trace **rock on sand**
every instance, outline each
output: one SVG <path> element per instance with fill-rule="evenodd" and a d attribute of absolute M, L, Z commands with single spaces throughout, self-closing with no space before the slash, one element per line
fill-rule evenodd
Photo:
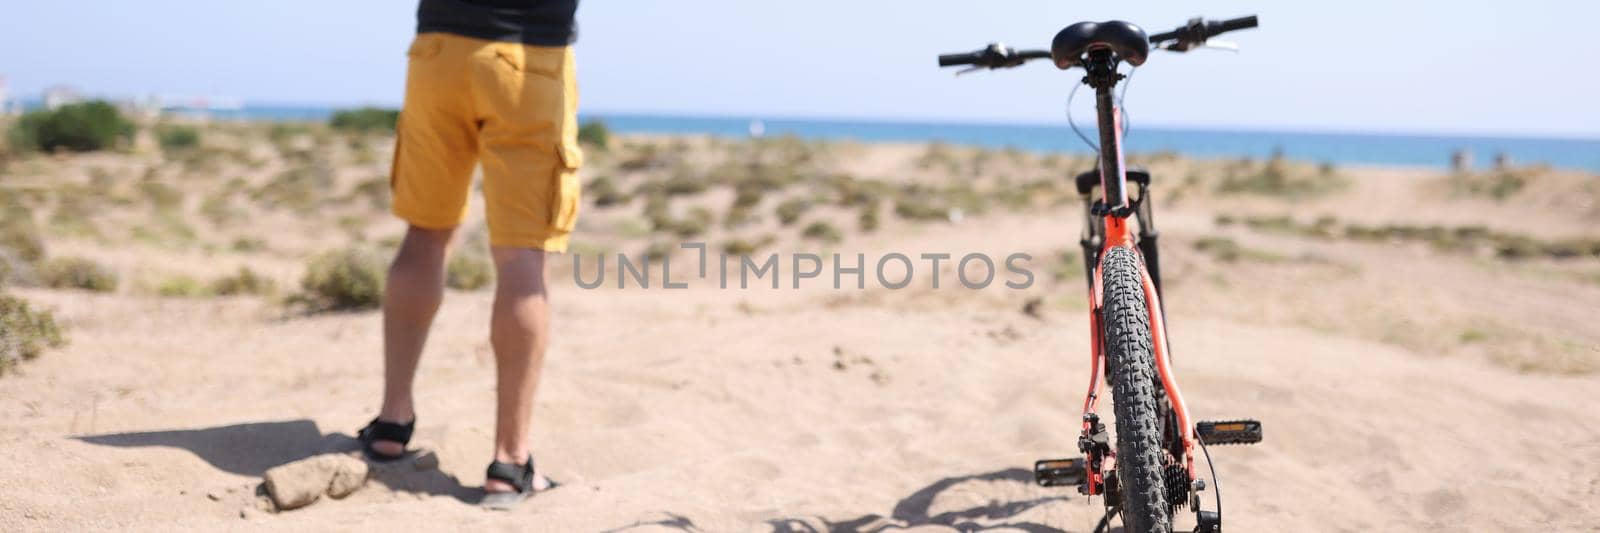
<path fill-rule="evenodd" d="M 368 465 L 362 460 L 344 454 L 324 454 L 284 464 L 267 470 L 264 475 L 267 492 L 279 510 L 290 510 L 311 504 L 324 494 L 336 498 L 341 498 L 354 492 L 363 486 L 369 475 Z"/>

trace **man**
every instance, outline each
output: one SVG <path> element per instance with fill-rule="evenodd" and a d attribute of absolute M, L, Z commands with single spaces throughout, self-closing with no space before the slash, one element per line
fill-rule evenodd
<path fill-rule="evenodd" d="M 498 274 L 490 334 L 498 374 L 494 456 L 486 475 L 484 505 L 500 509 L 554 485 L 536 470 L 529 447 L 532 406 L 549 335 L 544 252 L 564 252 L 578 212 L 579 185 L 575 174 L 583 157 L 577 143 L 575 71 L 570 44 L 574 41 L 576 0 L 420 0 L 417 35 L 410 48 L 405 103 L 400 117 L 392 173 L 393 211 L 410 225 L 389 273 L 383 301 L 385 382 L 381 412 L 359 435 L 369 458 L 381 461 L 402 458 L 415 425 L 412 383 L 430 326 L 443 297 L 445 266 L 454 230 L 465 220 L 474 164 L 482 162 L 484 196 L 493 258 Z"/>

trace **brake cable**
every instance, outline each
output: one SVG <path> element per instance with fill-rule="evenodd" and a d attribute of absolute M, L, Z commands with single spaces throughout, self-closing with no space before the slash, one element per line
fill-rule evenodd
<path fill-rule="evenodd" d="M 1203 453 L 1206 458 L 1207 464 L 1211 474 L 1212 480 L 1212 488 L 1215 498 L 1217 509 L 1217 520 L 1219 525 L 1221 524 L 1222 514 L 1222 508 L 1220 496 L 1220 482 L 1217 476 L 1214 465 L 1209 454 L 1206 444 L 1203 439 L 1194 439 L 1199 443 Z M 1198 505 L 1196 505 L 1196 510 L 1198 513 Z"/>
<path fill-rule="evenodd" d="M 1080 85 L 1074 82 L 1072 90 L 1069 92 L 1069 96 L 1066 108 L 1067 119 L 1072 130 L 1084 143 L 1090 147 L 1092 152 L 1098 153 L 1099 149 L 1098 145 L 1091 141 L 1087 136 L 1083 134 L 1074 121 L 1072 114 L 1072 103 Z"/>
<path fill-rule="evenodd" d="M 1074 133 L 1094 152 L 1098 153 L 1100 149 L 1098 145 L 1089 139 L 1078 127 L 1072 115 L 1072 103 L 1081 84 L 1074 84 L 1069 96 L 1066 108 L 1066 113 L 1069 125 Z M 1129 117 L 1125 104 L 1126 93 L 1137 68 L 1130 68 L 1123 82 L 1121 92 L 1117 98 L 1117 105 L 1121 109 L 1122 119 L 1122 133 L 1125 140 L 1131 128 Z"/>

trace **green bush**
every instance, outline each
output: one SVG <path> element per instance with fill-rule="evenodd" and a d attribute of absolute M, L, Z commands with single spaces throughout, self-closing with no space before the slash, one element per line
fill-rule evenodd
<path fill-rule="evenodd" d="M 38 229 L 29 213 L 21 206 L 0 206 L 0 209 L 6 209 L 5 213 L 0 213 L 0 256 L 6 256 L 21 263 L 32 263 L 42 260 L 46 254 L 45 244 Z"/>
<path fill-rule="evenodd" d="M 732 206 L 733 209 L 750 209 L 759 205 L 766 191 L 767 190 L 757 185 L 749 185 L 750 181 L 742 181 L 735 185 L 735 197 Z"/>
<path fill-rule="evenodd" d="M 724 242 L 722 248 L 725 254 L 735 256 L 745 256 L 752 255 L 760 249 L 770 245 L 776 240 L 774 236 L 769 234 L 755 240 L 737 239 L 728 240 Z"/>
<path fill-rule="evenodd" d="M 799 198 L 795 198 L 784 201 L 776 207 L 776 211 L 780 224 L 787 226 L 791 225 L 798 221 L 803 214 L 811 208 L 811 202 L 805 199 Z"/>
<path fill-rule="evenodd" d="M 858 226 L 861 231 L 870 233 L 876 231 L 880 225 L 880 217 L 878 204 L 874 203 L 865 206 L 862 208 L 858 218 Z"/>
<path fill-rule="evenodd" d="M 190 149 L 200 146 L 200 132 L 198 128 L 192 126 L 177 124 L 160 124 L 155 127 L 154 131 L 159 145 L 163 151 L 170 151 Z"/>
<path fill-rule="evenodd" d="M 451 288 L 459 290 L 472 291 L 478 290 L 488 286 L 494 280 L 494 269 L 490 261 L 478 255 L 458 253 L 451 258 L 447 266 L 446 279 L 446 285 Z"/>
<path fill-rule="evenodd" d="M 33 310 L 28 302 L 17 297 L 0 294 L 0 375 L 19 362 L 36 358 L 46 348 L 60 347 L 65 343 L 65 339 L 51 312 L 44 310 Z"/>
<path fill-rule="evenodd" d="M 608 148 L 610 134 L 608 126 L 603 122 L 599 120 L 590 120 L 583 123 L 580 127 L 578 133 L 578 138 L 581 143 L 603 149 Z"/>
<path fill-rule="evenodd" d="M 156 291 L 160 296 L 169 297 L 198 297 L 208 295 L 208 288 L 203 286 L 191 276 L 179 275 L 167 279 L 157 286 Z"/>
<path fill-rule="evenodd" d="M 664 242 L 653 242 L 648 245 L 642 254 L 646 261 L 653 263 L 659 263 L 672 254 L 677 248 L 671 244 Z M 621 271 L 618 276 L 622 276 Z"/>
<path fill-rule="evenodd" d="M 648 220 L 653 230 L 668 230 L 672 225 L 672 219 L 669 199 L 663 194 L 645 194 L 645 202 L 642 213 L 646 220 Z"/>
<path fill-rule="evenodd" d="M 1228 237 L 1204 237 L 1194 242 L 1194 249 L 1203 253 L 1207 253 L 1220 262 L 1231 263 L 1238 262 L 1242 260 L 1266 263 L 1274 263 L 1284 261 L 1283 257 L 1268 251 L 1243 247 Z"/>
<path fill-rule="evenodd" d="M 681 238 L 690 238 L 703 235 L 714 221 L 715 217 L 711 211 L 703 207 L 691 209 L 687 217 L 679 219 L 665 218 L 656 229 L 670 232 Z"/>
<path fill-rule="evenodd" d="M 1248 160 L 1236 161 L 1228 166 L 1216 188 L 1217 193 L 1238 193 L 1285 197 L 1293 199 L 1304 199 L 1342 190 L 1349 185 L 1349 180 L 1337 173 L 1337 168 L 1330 166 L 1319 166 L 1313 173 L 1289 163 L 1279 157 L 1275 157 L 1264 164 L 1258 165 Z"/>
<path fill-rule="evenodd" d="M 341 110 L 334 113 L 330 120 L 330 126 L 334 129 L 349 132 L 361 133 L 382 132 L 395 132 L 400 111 L 394 109 L 371 107 L 363 107 L 358 109 Z"/>
<path fill-rule="evenodd" d="M 23 115 L 15 124 L 9 133 L 9 144 L 16 149 L 32 149 L 53 151 L 59 148 L 75 151 L 92 151 L 114 147 L 118 142 L 131 140 L 135 129 L 133 123 L 123 117 L 116 107 L 106 101 L 90 101 L 62 106 L 54 110 L 31 111 Z"/>
<path fill-rule="evenodd" d="M 595 205 L 599 207 L 608 207 L 626 203 L 630 198 L 618 188 L 614 180 L 609 176 L 600 176 L 593 179 L 585 189 L 585 193 L 592 197 Z"/>
<path fill-rule="evenodd" d="M 277 122 L 270 125 L 267 130 L 267 138 L 275 145 L 282 145 L 287 144 L 290 140 L 303 135 L 308 135 L 312 133 L 311 129 L 308 125 L 300 123 Z"/>
<path fill-rule="evenodd" d="M 245 236 L 235 238 L 230 244 L 229 247 L 232 251 L 244 253 L 253 253 L 263 251 L 267 249 L 267 243 L 265 239 L 259 237 Z"/>
<path fill-rule="evenodd" d="M 372 251 L 352 248 L 344 250 L 327 252 L 313 258 L 301 282 L 302 292 L 292 299 L 292 303 L 304 303 L 314 310 L 355 310 L 376 308 L 380 305 L 386 273 L 384 262 Z"/>
<path fill-rule="evenodd" d="M 729 209 L 724 216 L 723 225 L 725 228 L 732 229 L 738 228 L 751 223 L 755 221 L 756 215 L 753 208 L 741 206 L 736 206 Z"/>
<path fill-rule="evenodd" d="M 661 184 L 662 191 L 671 196 L 692 195 L 701 193 L 707 190 L 708 186 L 705 180 L 701 177 L 687 174 L 675 174 Z"/>
<path fill-rule="evenodd" d="M 830 243 L 840 242 L 843 238 L 842 232 L 827 222 L 818 221 L 811 224 L 803 230 L 802 236 L 806 238 L 821 240 Z"/>
<path fill-rule="evenodd" d="M 212 293 L 221 296 L 250 295 L 268 295 L 276 291 L 276 285 L 272 279 L 260 275 L 247 267 L 241 267 L 235 274 L 216 279 L 211 283 L 209 288 Z"/>
<path fill-rule="evenodd" d="M 1235 262 L 1241 257 L 1241 249 L 1237 243 L 1230 238 L 1222 237 L 1204 237 L 1194 242 L 1195 250 L 1210 254 L 1219 261 L 1228 262 Z"/>
<path fill-rule="evenodd" d="M 82 289 L 97 292 L 114 292 L 118 285 L 118 278 L 116 274 L 104 266 L 90 259 L 78 257 L 68 257 L 49 260 L 41 270 L 41 277 L 44 284 L 52 288 Z"/>
<path fill-rule="evenodd" d="M 940 220 L 950 220 L 949 209 L 935 204 L 925 197 L 909 194 L 897 200 L 895 206 L 895 214 L 901 218 L 909 220 L 925 221 Z"/>
<path fill-rule="evenodd" d="M 315 163 L 289 167 L 252 192 L 252 198 L 261 205 L 273 209 L 286 209 L 299 213 L 308 213 L 328 199 L 326 193 L 334 186 L 334 169 L 328 165 Z"/>

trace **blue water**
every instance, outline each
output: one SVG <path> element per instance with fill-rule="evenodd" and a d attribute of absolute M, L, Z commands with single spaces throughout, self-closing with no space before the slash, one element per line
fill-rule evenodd
<path fill-rule="evenodd" d="M 1400 165 L 1441 168 L 1447 166 L 1454 150 L 1468 149 L 1479 167 L 1487 166 L 1497 153 L 1505 153 L 1517 164 L 1548 164 L 1555 167 L 1600 172 L 1600 139 L 1446 136 L 1185 129 L 1142 127 L 1136 124 L 1124 141 L 1129 153 L 1171 151 L 1197 157 L 1266 157 L 1278 151 L 1293 159 L 1344 164 Z M 792 135 L 812 139 L 850 139 L 865 142 L 919 142 L 938 141 L 954 144 L 1017 148 L 1037 152 L 1089 153 L 1089 148 L 1064 124 L 1048 126 L 957 123 L 762 118 L 767 136 Z M 622 133 L 703 134 L 731 137 L 748 137 L 752 117 L 716 117 L 597 113 L 583 117 L 603 119 L 612 130 Z M 215 118 L 253 120 L 326 120 L 335 109 L 322 106 L 254 105 L 233 111 L 210 112 Z M 1094 139 L 1093 124 L 1079 124 Z"/>
<path fill-rule="evenodd" d="M 1480 167 L 1487 165 L 1497 153 L 1507 153 L 1516 164 L 1545 163 L 1556 167 L 1600 171 L 1600 140 L 1523 138 L 1466 137 L 1153 128 L 1135 126 L 1125 138 L 1125 150 L 1131 153 L 1170 151 L 1198 157 L 1266 157 L 1279 150 L 1292 159 L 1338 163 L 1446 167 L 1454 150 L 1469 149 Z M 788 134 L 815 139 L 851 139 L 867 142 L 902 141 L 939 141 L 954 144 L 1007 147 L 1043 152 L 1089 153 L 1089 147 L 1065 124 L 1058 126 L 783 119 L 762 119 L 767 136 Z M 751 119 L 610 114 L 596 114 L 615 131 L 681 134 L 708 134 L 733 137 L 747 136 Z M 1087 136 L 1096 139 L 1092 125 L 1079 124 Z"/>

